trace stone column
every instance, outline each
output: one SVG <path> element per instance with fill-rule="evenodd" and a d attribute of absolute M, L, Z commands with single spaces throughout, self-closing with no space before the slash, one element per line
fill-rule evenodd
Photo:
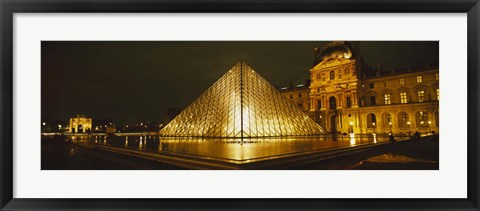
<path fill-rule="evenodd" d="M 356 91 L 353 91 L 352 94 L 352 107 L 356 108 L 357 106 L 358 108 L 358 102 L 357 95 Z"/>

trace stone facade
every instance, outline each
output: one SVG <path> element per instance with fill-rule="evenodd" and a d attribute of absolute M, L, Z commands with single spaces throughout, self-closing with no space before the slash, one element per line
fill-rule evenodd
<path fill-rule="evenodd" d="M 356 42 L 333 42 L 328 44 L 321 50 L 316 48 L 314 66 L 310 70 L 311 83 L 308 89 L 292 89 L 284 90 L 283 94 L 297 105 L 301 104 L 304 112 L 330 132 L 353 133 L 406 133 L 418 131 L 423 133 L 431 131 L 439 132 L 439 71 L 437 65 L 425 65 L 388 71 L 383 71 L 381 66 L 374 68 L 367 66 L 360 55 L 360 51 Z M 308 98 L 309 102 L 305 102 Z"/>

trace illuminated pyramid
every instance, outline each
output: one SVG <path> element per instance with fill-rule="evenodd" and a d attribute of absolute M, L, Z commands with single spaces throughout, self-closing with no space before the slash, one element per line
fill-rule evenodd
<path fill-rule="evenodd" d="M 323 128 L 316 123 L 305 114 L 243 61 L 238 63 L 209 88 L 197 99 L 160 131 L 160 135 L 167 136 L 219 137 L 263 137 L 286 136 L 313 135 L 320 134 L 324 132 Z"/>

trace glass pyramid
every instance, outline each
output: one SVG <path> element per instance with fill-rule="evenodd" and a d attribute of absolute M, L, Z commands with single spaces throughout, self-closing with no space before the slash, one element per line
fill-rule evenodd
<path fill-rule="evenodd" d="M 245 63 L 241 61 L 232 68 L 159 132 L 162 136 L 168 136 L 221 137 L 266 137 L 289 136 L 318 135 L 324 132 L 323 128 L 316 123 Z"/>

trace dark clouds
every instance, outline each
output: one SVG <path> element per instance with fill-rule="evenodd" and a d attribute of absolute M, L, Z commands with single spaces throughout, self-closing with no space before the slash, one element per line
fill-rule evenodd
<path fill-rule="evenodd" d="M 179 107 L 183 109 L 240 60 L 244 60 L 273 85 L 284 86 L 290 82 L 301 83 L 308 77 L 313 60 L 313 49 L 326 43 L 321 41 L 303 42 L 77 42 L 61 42 L 42 42 L 42 118 L 65 120 L 77 114 L 83 114 L 95 118 L 112 118 L 119 123 L 132 123 L 140 121 L 151 121 L 161 119 L 169 107 Z M 373 65 L 380 63 L 387 69 L 396 68 L 428 63 L 438 63 L 438 42 L 361 42 L 361 51 L 366 63 Z"/>

